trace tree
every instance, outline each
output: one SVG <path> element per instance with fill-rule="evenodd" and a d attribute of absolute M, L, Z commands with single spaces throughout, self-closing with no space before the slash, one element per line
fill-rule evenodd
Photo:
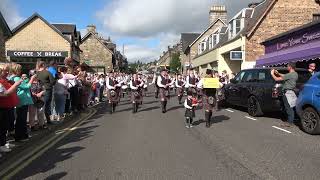
<path fill-rule="evenodd" d="M 179 53 L 176 53 L 172 55 L 172 58 L 169 65 L 171 73 L 172 72 L 177 73 L 179 70 L 181 66 L 180 55 Z"/>

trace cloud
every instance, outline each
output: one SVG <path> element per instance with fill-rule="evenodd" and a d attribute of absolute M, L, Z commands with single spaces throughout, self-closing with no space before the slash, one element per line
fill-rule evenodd
<path fill-rule="evenodd" d="M 129 46 L 125 46 L 125 54 L 129 61 L 132 62 L 138 61 L 138 60 L 143 62 L 147 62 L 152 60 L 156 60 L 158 57 L 159 52 L 158 51 L 157 49 L 151 48 L 146 47 L 137 45 L 127 45 Z"/>
<path fill-rule="evenodd" d="M 248 6 L 247 5 L 254 0 L 242 0 L 238 1 L 228 0 L 148 0 L 113 0 L 104 6 L 101 10 L 96 13 L 98 19 L 103 26 L 103 31 L 112 35 L 112 37 L 123 38 L 128 37 L 137 38 L 137 43 L 134 43 L 128 46 L 128 59 L 140 59 L 138 58 L 153 60 L 152 58 L 157 57 L 165 50 L 166 50 L 168 45 L 173 45 L 179 42 L 180 33 L 185 32 L 201 32 L 209 25 L 209 17 L 208 13 L 211 6 L 215 4 L 226 4 L 229 18 L 233 16 L 241 9 Z M 151 48 L 147 45 L 139 43 L 139 40 L 145 40 L 145 39 L 149 40 L 153 39 L 160 42 L 157 48 Z"/>
<path fill-rule="evenodd" d="M 21 23 L 24 19 L 19 13 L 17 7 L 14 2 L 13 0 L 1 0 L 0 6 L 0 10 L 2 14 L 6 20 L 10 28 L 12 29 Z"/>

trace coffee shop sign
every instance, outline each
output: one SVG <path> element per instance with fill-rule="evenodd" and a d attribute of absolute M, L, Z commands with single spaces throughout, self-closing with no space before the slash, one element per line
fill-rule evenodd
<path fill-rule="evenodd" d="M 8 51 L 7 54 L 8 56 L 17 57 L 66 57 L 68 53 L 69 52 L 63 51 Z"/>
<path fill-rule="evenodd" d="M 318 33 L 309 34 L 307 33 L 302 36 L 303 37 L 297 38 L 292 38 L 288 40 L 285 42 L 281 43 L 277 43 L 277 50 L 281 50 L 287 48 L 299 45 L 308 43 L 308 42 L 318 39 L 320 39 L 320 32 L 316 32 Z"/>

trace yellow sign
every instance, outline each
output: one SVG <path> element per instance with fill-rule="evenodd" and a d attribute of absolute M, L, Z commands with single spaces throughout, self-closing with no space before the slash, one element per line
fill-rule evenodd
<path fill-rule="evenodd" d="M 203 84 L 203 88 L 219 88 L 219 78 L 204 78 Z"/>

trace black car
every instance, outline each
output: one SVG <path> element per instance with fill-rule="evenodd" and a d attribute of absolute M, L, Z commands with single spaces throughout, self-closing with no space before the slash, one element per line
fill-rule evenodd
<path fill-rule="evenodd" d="M 225 101 L 227 104 L 245 107 L 248 109 L 248 114 L 254 117 L 258 116 L 262 116 L 266 112 L 270 112 L 281 111 L 283 106 L 281 101 L 282 91 L 282 83 L 274 80 L 271 75 L 271 68 L 259 68 L 255 69 L 249 69 L 240 71 L 235 77 L 235 78 L 230 81 L 231 83 L 224 86 L 223 90 L 225 97 Z M 307 82 L 311 75 L 306 69 L 295 69 L 298 74 L 298 80 L 296 90 L 296 94 L 302 88 L 303 84 Z M 279 73 L 284 74 L 288 73 L 288 70 L 285 68 L 275 68 Z"/>

